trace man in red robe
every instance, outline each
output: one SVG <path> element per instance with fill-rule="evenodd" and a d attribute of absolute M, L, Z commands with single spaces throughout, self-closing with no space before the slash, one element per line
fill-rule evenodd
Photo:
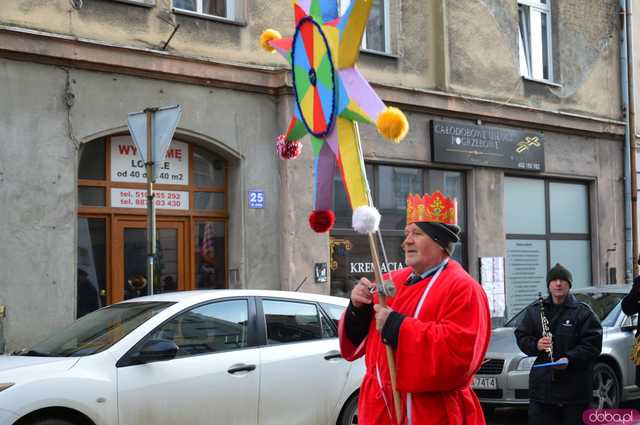
<path fill-rule="evenodd" d="M 473 377 L 482 364 L 490 339 L 491 321 L 487 298 L 481 286 L 450 256 L 459 237 L 455 199 L 448 199 L 437 191 L 433 197 L 410 195 L 407 201 L 407 222 L 403 247 L 407 267 L 389 274 L 396 287 L 396 296 L 387 297 L 387 308 L 379 306 L 377 293 L 371 294 L 376 285 L 365 278 L 360 279 L 351 292 L 351 301 L 340 322 L 339 330 L 341 354 L 350 362 L 365 354 L 366 373 L 360 388 L 358 410 L 359 425 L 397 425 L 385 344 L 394 349 L 397 375 L 397 389 L 402 400 L 402 425 L 446 424 L 484 425 L 485 421 L 479 401 L 471 388 Z"/>

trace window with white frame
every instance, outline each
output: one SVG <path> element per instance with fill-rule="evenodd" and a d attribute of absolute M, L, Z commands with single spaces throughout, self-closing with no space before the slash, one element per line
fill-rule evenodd
<path fill-rule="evenodd" d="M 221 17 L 228 19 L 236 19 L 236 0 L 173 0 L 173 4 L 174 8 L 180 11 L 186 11 L 209 16 Z"/>
<path fill-rule="evenodd" d="M 571 271 L 573 276 L 573 288 L 586 287 L 599 282 L 594 282 L 592 272 L 592 252 L 589 189 L 588 183 L 570 181 L 504 176 L 504 203 L 506 242 L 505 272 L 506 276 L 506 298 L 507 317 L 511 317 L 537 298 L 538 293 L 547 293 L 546 273 L 555 263 L 560 263 Z"/>
<path fill-rule="evenodd" d="M 389 19 L 389 4 L 390 0 L 373 0 L 367 26 L 363 38 L 361 48 L 367 50 L 385 53 L 391 53 L 390 42 Z M 340 14 L 344 14 L 350 5 L 350 0 L 339 0 Z"/>
<path fill-rule="evenodd" d="M 519 51 L 520 73 L 525 77 L 540 80 L 549 81 L 553 81 L 553 74 L 551 28 L 551 13 L 550 2 L 553 0 L 518 0 L 519 28 Z"/>

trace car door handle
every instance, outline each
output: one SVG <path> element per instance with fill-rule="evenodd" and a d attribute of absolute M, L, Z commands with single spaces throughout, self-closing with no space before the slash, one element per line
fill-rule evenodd
<path fill-rule="evenodd" d="M 252 371 L 256 369 L 256 365 L 252 364 L 234 364 L 228 369 L 228 373 L 230 374 L 234 374 L 236 373 L 245 371 L 248 372 Z"/>
<path fill-rule="evenodd" d="M 333 350 L 328 352 L 324 355 L 324 359 L 327 360 L 337 359 L 342 357 L 339 351 L 335 350 Z"/>

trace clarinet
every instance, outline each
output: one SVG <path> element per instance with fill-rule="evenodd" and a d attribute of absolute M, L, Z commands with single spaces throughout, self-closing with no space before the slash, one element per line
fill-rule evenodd
<path fill-rule="evenodd" d="M 549 327 L 549 322 L 545 314 L 544 309 L 543 302 L 544 300 L 541 293 L 539 293 L 539 297 L 538 302 L 540 306 L 540 315 L 542 330 L 542 337 L 552 337 Z M 546 349 L 549 356 L 551 362 L 553 362 L 553 344 Z"/>

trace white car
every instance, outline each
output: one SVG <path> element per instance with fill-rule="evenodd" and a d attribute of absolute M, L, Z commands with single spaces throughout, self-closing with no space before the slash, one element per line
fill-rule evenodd
<path fill-rule="evenodd" d="M 220 290 L 171 293 L 133 299 L 103 308 L 82 318 L 33 347 L 8 356 L 0 356 L 0 425 L 202 425 L 207 424 L 234 425 L 350 425 L 357 422 L 357 393 L 364 371 L 363 361 L 349 363 L 340 357 L 337 336 L 337 320 L 348 303 L 348 299 L 309 294 L 274 291 L 246 290 Z"/>

